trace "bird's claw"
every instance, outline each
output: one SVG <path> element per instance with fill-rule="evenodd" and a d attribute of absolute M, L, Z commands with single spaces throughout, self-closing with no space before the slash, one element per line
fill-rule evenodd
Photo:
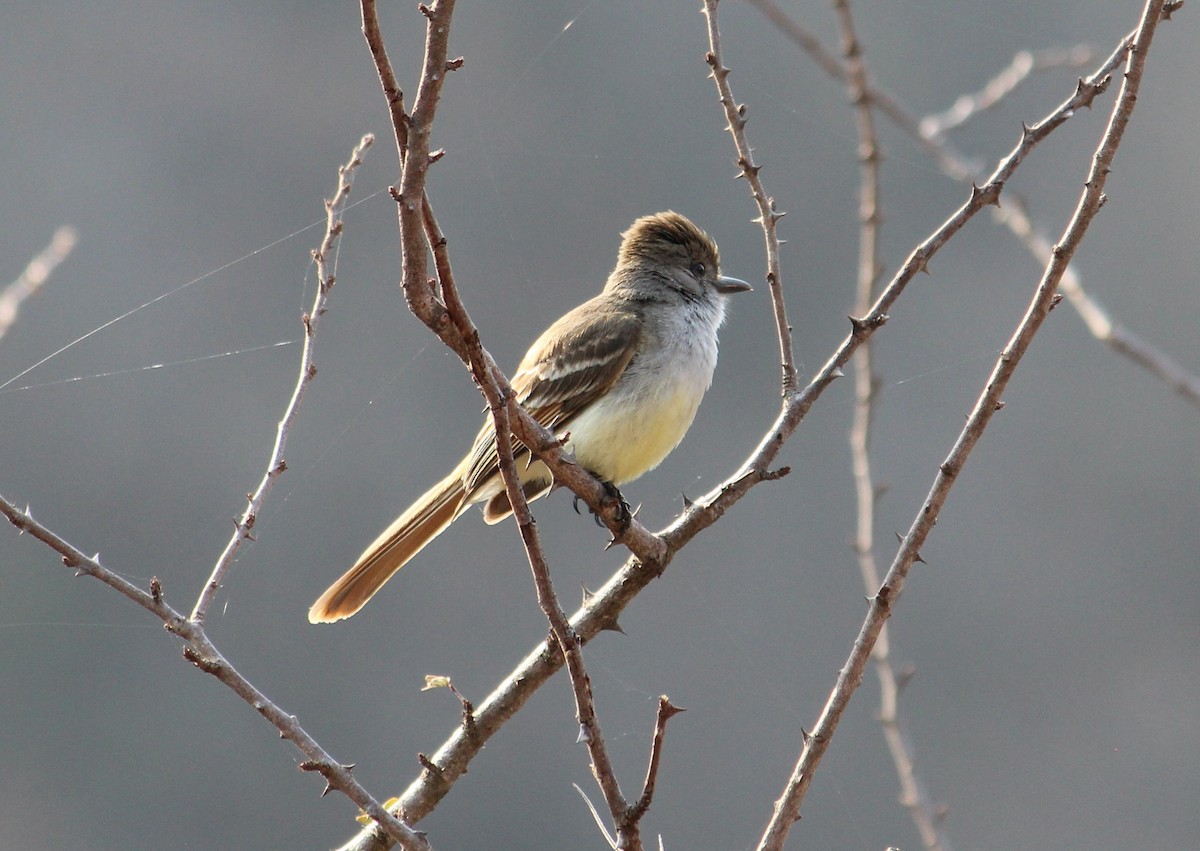
<path fill-rule="evenodd" d="M 620 527 L 620 532 L 617 537 L 620 537 L 629 526 L 632 520 L 633 513 L 631 508 L 616 485 L 609 481 L 602 481 L 607 495 L 617 503 L 617 510 L 615 520 Z M 596 521 L 599 523 L 599 516 Z"/>
<path fill-rule="evenodd" d="M 617 486 L 610 481 L 601 480 L 608 498 L 616 501 L 617 508 L 615 520 L 621 528 L 621 534 L 627 529 L 632 520 L 633 512 Z M 579 495 L 575 494 L 572 501 L 573 508 L 577 514 L 582 514 L 579 507 L 581 501 Z M 593 518 L 597 526 L 603 527 L 604 523 L 599 514 L 593 512 Z"/>
<path fill-rule="evenodd" d="M 581 500 L 579 494 L 574 494 L 572 503 L 574 511 L 578 514 L 582 515 L 579 506 Z M 597 526 L 603 527 L 603 523 L 599 515 L 593 512 L 593 518 Z M 591 510 L 589 506 L 589 511 Z"/>

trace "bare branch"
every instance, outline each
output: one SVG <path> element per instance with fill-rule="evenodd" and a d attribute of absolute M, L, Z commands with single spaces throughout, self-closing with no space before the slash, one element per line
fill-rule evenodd
<path fill-rule="evenodd" d="M 709 65 L 735 146 L 740 176 L 746 179 L 759 212 L 757 219 L 763 230 L 767 263 L 767 281 L 774 313 L 780 349 L 782 377 L 782 392 L 785 397 L 792 395 L 797 389 L 798 379 L 795 365 L 790 325 L 787 319 L 782 283 L 777 223 L 785 214 L 776 210 L 774 198 L 767 195 L 759 176 L 761 166 L 754 163 L 752 148 L 745 136 L 746 106 L 736 104 L 728 82 L 730 70 L 723 64 L 717 20 L 717 0 L 705 0 L 703 10 L 707 22 L 709 50 L 705 58 Z"/>
<path fill-rule="evenodd" d="M 431 847 L 423 835 L 412 830 L 389 813 L 350 773 L 352 767 L 338 763 L 303 728 L 296 717 L 286 712 L 261 692 L 229 663 L 207 636 L 201 623 L 192 621 L 165 602 L 162 585 L 156 578 L 151 580 L 150 590 L 144 590 L 104 567 L 97 556 L 89 556 L 33 518 L 28 509 L 22 510 L 0 495 L 0 511 L 14 526 L 43 542 L 61 555 L 64 565 L 76 571 L 77 575 L 88 575 L 113 588 L 151 613 L 162 622 L 166 630 L 184 640 L 183 657 L 198 669 L 214 676 L 240 697 L 279 731 L 281 738 L 291 742 L 306 757 L 301 769 L 317 771 L 326 778 L 326 792 L 332 789 L 340 791 L 372 817 L 386 833 L 404 848 L 413 851 L 427 851 Z"/>
<path fill-rule="evenodd" d="M 467 345 L 470 367 L 486 398 L 492 415 L 500 470 L 533 576 L 538 602 L 549 623 L 554 640 L 565 659 L 574 696 L 580 729 L 579 739 L 586 745 L 592 761 L 592 770 L 600 786 L 617 829 L 617 848 L 640 851 L 641 844 L 636 821 L 629 823 L 627 817 L 629 808 L 620 789 L 597 716 L 590 680 L 583 663 L 581 647 L 558 600 L 536 526 L 513 457 L 512 420 L 521 412 L 513 391 L 481 345 L 479 336 L 460 299 L 447 264 L 440 269 L 443 294 L 452 320 Z M 437 228 L 431 216 L 427 225 Z"/>
<path fill-rule="evenodd" d="M 656 722 L 653 735 L 650 759 L 641 795 L 636 803 L 631 807 L 628 817 L 636 822 L 648 809 L 653 799 L 665 736 L 666 723 L 673 716 L 685 710 L 672 704 L 666 695 L 659 698 Z"/>
<path fill-rule="evenodd" d="M 444 305 L 438 298 L 427 275 L 429 243 L 424 227 L 426 202 L 425 183 L 431 162 L 429 138 L 446 76 L 452 66 L 448 62 L 448 42 L 455 0 L 436 0 L 429 6 L 420 6 L 427 18 L 426 40 L 422 74 L 411 114 L 406 117 L 401 104 L 388 90 L 395 82 L 379 32 L 374 0 L 362 0 L 363 29 L 388 97 L 397 145 L 401 158 L 401 182 L 395 195 L 399 219 L 402 254 L 402 288 L 410 310 L 444 340 L 466 362 L 465 341 L 449 330 L 451 322 Z"/>
<path fill-rule="evenodd" d="M 4 336 L 14 323 L 23 302 L 40 289 L 49 278 L 55 268 L 69 256 L 77 241 L 77 235 L 74 229 L 68 226 L 62 226 L 56 230 L 52 237 L 50 244 L 31 260 L 19 276 L 0 291 L 0 339 Z"/>
<path fill-rule="evenodd" d="M 317 373 L 313 358 L 316 328 L 321 317 L 327 309 L 326 302 L 335 281 L 327 266 L 327 261 L 334 245 L 341 234 L 343 226 L 339 216 L 351 189 L 355 170 L 361 165 L 364 152 L 374 143 L 374 137 L 369 134 L 362 137 L 347 163 L 339 168 L 339 181 L 333 197 L 325 201 L 327 222 L 325 234 L 320 248 L 313 252 L 318 284 L 310 311 L 302 315 L 301 320 L 305 332 L 299 374 L 291 398 L 277 427 L 277 435 L 266 470 L 258 486 L 248 499 L 248 505 L 240 519 L 235 522 L 235 529 L 198 598 L 191 614 L 192 621 L 203 623 L 206 613 L 220 588 L 223 579 L 243 542 L 252 538 L 252 531 L 261 508 L 274 482 L 286 469 L 284 454 L 290 428 L 296 417 L 304 392 Z"/>
<path fill-rule="evenodd" d="M 203 616 L 232 558 L 232 551 L 248 536 L 256 514 L 273 478 L 283 469 L 282 450 L 288 427 L 294 418 L 299 399 L 315 371 L 312 365 L 312 340 L 316 322 L 325 309 L 326 299 L 335 279 L 327 270 L 326 259 L 343 227 L 337 216 L 350 189 L 351 177 L 373 137 L 365 136 L 354 150 L 348 163 L 340 167 L 338 188 L 332 199 L 326 202 L 327 229 L 321 248 L 313 254 L 317 265 L 318 289 L 311 314 L 305 316 L 306 338 L 299 380 L 280 427 L 266 477 L 255 494 L 234 538 L 210 578 L 191 617 L 186 617 L 166 602 L 162 583 L 154 576 L 146 591 L 104 567 L 97 556 L 89 556 L 33 518 L 28 509 L 22 510 L 0 495 L 0 513 L 22 532 L 28 532 L 60 554 L 65 565 L 80 574 L 94 577 L 150 612 L 162 622 L 166 630 L 186 642 L 181 654 L 195 667 L 217 678 L 277 729 L 282 738 L 293 743 L 305 758 L 299 768 L 321 774 L 327 780 L 323 795 L 334 789 L 341 792 L 368 814 L 388 836 L 410 851 L 429 851 L 430 846 L 424 835 L 411 829 L 385 809 L 351 774 L 352 767 L 337 762 L 305 731 L 296 718 L 279 707 L 234 668 L 205 633 Z"/>
<path fill-rule="evenodd" d="M 983 208 L 998 203 L 1003 186 L 1037 145 L 1108 88 L 1111 73 L 1127 50 L 1128 40 L 1124 40 L 1117 52 L 1088 78 L 1080 81 L 1073 94 L 1038 123 L 1024 128 L 1020 141 L 981 185 L 973 185 L 969 199 L 938 228 L 914 249 L 865 315 L 853 318 L 851 332 L 803 390 L 787 399 L 779 415 L 743 467 L 742 471 L 711 493 L 696 500 L 684 515 L 660 534 L 670 552 L 674 552 L 698 532 L 713 522 L 755 484 L 772 476 L 769 467 L 815 401 L 833 381 L 840 377 L 851 356 L 888 318 L 888 310 L 916 275 L 927 270 L 930 259 Z"/>
<path fill-rule="evenodd" d="M 568 662 L 584 742 L 588 744 L 594 770 L 619 829 L 626 828 L 623 847 L 640 848 L 640 843 L 623 822 L 628 808 L 618 786 L 595 714 L 590 682 L 582 663 L 580 644 L 558 602 L 534 524 L 512 458 L 512 440 L 514 435 L 550 466 L 556 480 L 575 489 L 620 537 L 625 531 L 617 516 L 619 501 L 606 494 L 598 481 L 562 455 L 560 441 L 532 420 L 517 404 L 509 382 L 480 343 L 479 335 L 458 294 L 446 249 L 446 243 L 423 186 L 427 167 L 434 161 L 427 144 L 445 71 L 460 65 L 461 60 L 447 61 L 448 34 L 453 2 L 438 2 L 424 10 L 428 20 L 424 69 L 411 117 L 404 113 L 378 26 L 373 1 L 362 0 L 363 28 L 389 102 L 402 168 L 400 189 L 397 194 L 404 265 L 403 287 L 410 309 L 461 357 L 487 399 L 493 417 L 501 470 L 534 576 L 539 602 L 550 623 L 557 649 Z M 438 765 L 436 799 L 444 794 L 457 776 L 456 765 L 439 751 L 431 761 Z M 631 537 L 650 553 L 661 552 L 661 544 L 639 525 Z M 426 281 L 427 252 L 433 250 L 437 281 Z M 422 815 L 406 795 L 396 806 L 401 813 Z M 478 725 L 479 747 L 490 732 Z M 376 842 L 379 837 L 363 835 L 359 841 Z"/>
<path fill-rule="evenodd" d="M 361 3 L 362 31 L 373 58 L 389 110 L 400 163 L 405 160 L 408 147 L 408 116 L 404 108 L 404 97 L 394 73 L 387 55 L 379 25 L 374 0 L 365 0 Z"/>
<path fill-rule="evenodd" d="M 1028 309 L 1002 353 L 960 436 L 941 467 L 927 498 L 914 519 L 881 586 L 871 599 L 868 613 L 835 686 L 799 758 L 758 847 L 762 851 L 779 851 L 798 817 L 803 797 L 850 699 L 861 682 L 863 669 L 914 562 L 965 462 L 1000 405 L 1004 389 L 1052 307 L 1060 281 L 1083 236 L 1104 201 L 1103 190 L 1112 161 L 1133 110 L 1150 44 L 1163 10 L 1163 0 L 1148 0 L 1134 40 L 1130 45 L 1123 82 L 1109 122 L 1096 153 L 1079 203 L 1043 274 Z"/>

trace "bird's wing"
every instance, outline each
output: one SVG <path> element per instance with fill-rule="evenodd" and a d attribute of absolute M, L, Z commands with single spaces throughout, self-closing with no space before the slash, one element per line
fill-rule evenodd
<path fill-rule="evenodd" d="M 607 393 L 620 378 L 640 347 L 642 324 L 638 315 L 628 307 L 614 306 L 599 298 L 572 310 L 553 325 L 535 342 L 523 359 L 511 381 L 518 400 L 538 423 L 551 430 L 561 430 L 582 410 Z M 468 494 L 498 471 L 498 459 L 490 416 L 477 437 L 471 453 L 471 462 L 462 480 Z"/>

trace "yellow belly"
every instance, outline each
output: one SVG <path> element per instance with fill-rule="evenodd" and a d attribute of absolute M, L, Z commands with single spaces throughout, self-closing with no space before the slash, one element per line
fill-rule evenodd
<path fill-rule="evenodd" d="M 687 387 L 676 387 L 671 392 L 638 398 L 605 398 L 569 424 L 570 439 L 567 446 L 582 466 L 604 479 L 619 485 L 633 480 L 658 466 L 680 442 L 695 417 L 702 395 Z"/>

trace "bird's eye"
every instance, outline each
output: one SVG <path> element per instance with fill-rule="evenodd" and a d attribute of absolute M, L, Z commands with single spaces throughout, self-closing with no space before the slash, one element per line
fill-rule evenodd
<path fill-rule="evenodd" d="M 698 279 L 703 277 L 706 272 L 706 267 L 704 263 L 700 262 L 697 262 L 692 264 L 690 271 Z"/>

